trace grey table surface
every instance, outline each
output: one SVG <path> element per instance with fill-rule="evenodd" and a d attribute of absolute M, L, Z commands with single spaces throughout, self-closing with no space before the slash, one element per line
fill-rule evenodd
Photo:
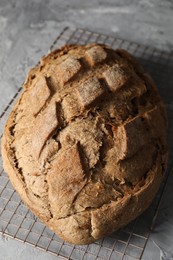
<path fill-rule="evenodd" d="M 81 27 L 102 33 L 105 33 L 125 39 L 131 40 L 168 51 L 173 51 L 173 1 L 169 0 L 109 0 L 105 1 L 99 0 L 88 1 L 76 0 L 67 1 L 53 0 L 32 0 L 28 1 L 20 0 L 0 0 L 0 95 L 1 99 L 0 104 L 0 112 L 2 112 L 8 102 L 25 79 L 27 71 L 39 60 L 42 55 L 46 54 L 53 41 L 65 26 L 70 26 Z M 150 236 L 145 252 L 142 259 L 164 259 L 173 259 L 173 194 L 172 190 L 173 180 L 169 180 L 161 205 L 165 208 L 158 216 L 155 230 Z M 4 236 L 0 236 L 0 260 L 10 260 L 14 259 L 19 260 L 28 260 L 32 259 L 43 260 L 47 259 L 51 260 L 59 258 L 42 251 Z"/>

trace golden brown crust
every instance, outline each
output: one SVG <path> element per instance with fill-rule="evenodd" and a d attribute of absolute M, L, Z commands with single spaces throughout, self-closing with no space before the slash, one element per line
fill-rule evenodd
<path fill-rule="evenodd" d="M 26 205 L 55 232 L 63 239 L 72 243 L 79 244 L 90 243 L 125 225 L 139 215 L 149 206 L 161 183 L 166 166 L 167 156 L 166 130 L 167 124 L 165 110 L 157 89 L 152 80 L 134 58 L 124 50 L 113 50 L 103 45 L 92 44 L 85 46 L 66 46 L 59 50 L 56 50 L 43 58 L 38 66 L 31 70 L 24 85 L 24 92 L 13 109 L 6 124 L 2 141 L 2 151 L 4 167 L 14 187 L 18 192 Z"/>

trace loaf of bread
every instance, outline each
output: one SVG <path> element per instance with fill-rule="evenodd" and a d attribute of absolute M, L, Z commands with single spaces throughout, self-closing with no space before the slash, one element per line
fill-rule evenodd
<path fill-rule="evenodd" d="M 33 212 L 37 216 L 60 237 L 66 241 L 76 244 L 85 244 L 90 243 L 124 226 L 143 212 L 151 203 L 163 179 L 167 158 L 167 143 L 166 139 L 167 121 L 164 106 L 157 89 L 151 78 L 133 56 L 121 49 L 113 50 L 109 46 L 94 44 L 84 46 L 70 45 L 54 51 L 42 59 L 38 65 L 30 71 L 24 85 L 24 91 L 10 114 L 5 127 L 2 143 L 2 151 L 4 168 L 16 190 L 20 195 L 23 201 Z"/>

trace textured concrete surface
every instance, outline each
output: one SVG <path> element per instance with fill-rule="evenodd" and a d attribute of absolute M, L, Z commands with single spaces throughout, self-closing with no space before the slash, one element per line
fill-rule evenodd
<path fill-rule="evenodd" d="M 53 0 L 32 0 L 28 1 L 20 0 L 0 0 L 0 95 L 1 99 L 0 106 L 0 112 L 2 112 L 5 106 L 14 94 L 23 81 L 29 68 L 35 64 L 43 54 L 47 53 L 48 48 L 56 37 L 65 26 L 73 26 L 87 28 L 91 30 L 113 35 L 121 38 L 135 41 L 169 51 L 173 51 L 173 1 L 169 0 L 109 0 L 105 1 L 99 0 L 88 1 L 74 0 L 67 1 Z M 147 252 L 142 259 L 173 259 L 173 222 L 165 223 L 161 222 L 158 229 L 151 237 L 147 247 Z M 31 260 L 38 259 L 36 260 L 59 259 L 29 246 L 13 240 L 0 236 L 0 260 L 10 260 L 14 259 L 19 260 Z M 170 216 L 173 214 L 169 207 L 165 214 Z M 171 190 L 171 184 L 168 188 L 169 193 Z M 164 216 L 159 216 L 160 220 Z M 165 202 L 167 197 L 165 196 Z"/>

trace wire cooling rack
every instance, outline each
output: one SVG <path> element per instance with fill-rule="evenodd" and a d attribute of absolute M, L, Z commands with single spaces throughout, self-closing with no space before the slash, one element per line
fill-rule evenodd
<path fill-rule="evenodd" d="M 49 50 L 55 49 L 65 44 L 84 44 L 92 42 L 104 43 L 115 48 L 124 48 L 137 57 L 146 69 L 152 76 L 156 82 L 167 107 L 169 123 L 169 135 L 170 157 L 167 172 L 165 176 L 165 180 L 162 185 L 154 201 L 148 210 L 141 216 L 124 228 L 116 232 L 109 236 L 89 245 L 77 246 L 64 242 L 51 231 L 37 218 L 32 214 L 22 202 L 19 196 L 14 190 L 2 167 L 2 159 L 0 154 L 0 233 L 11 237 L 42 249 L 56 255 L 58 259 L 91 260 L 101 259 L 110 260 L 115 260 L 124 259 L 129 260 L 142 259 L 143 254 L 150 234 L 153 228 L 157 217 L 164 192 L 172 166 L 172 151 L 173 137 L 170 136 L 173 129 L 173 105 L 173 89 L 171 89 L 173 80 L 173 56 L 169 53 L 163 52 L 156 49 L 139 44 L 82 29 L 65 28 L 52 45 Z M 17 92 L 7 106 L 0 116 L 0 136 L 2 136 L 3 128 L 11 108 L 22 88 L 19 88 Z"/>

